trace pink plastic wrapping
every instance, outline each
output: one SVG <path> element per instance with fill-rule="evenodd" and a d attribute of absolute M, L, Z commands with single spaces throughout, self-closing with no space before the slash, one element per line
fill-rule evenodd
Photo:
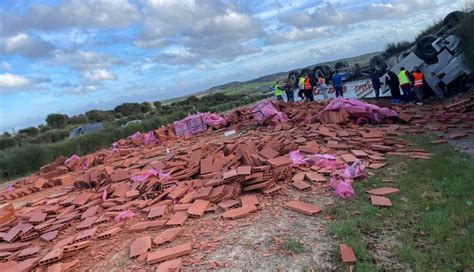
<path fill-rule="evenodd" d="M 137 132 L 132 135 L 128 137 L 134 141 L 140 141 L 142 138 L 142 134 L 139 132 Z"/>
<path fill-rule="evenodd" d="M 386 108 L 381 108 L 375 105 L 363 102 L 359 100 L 355 99 L 347 99 L 340 97 L 332 100 L 326 107 L 326 108 L 319 113 L 319 117 L 324 111 L 337 110 L 343 108 L 354 118 L 365 118 L 369 120 L 374 123 L 381 123 L 385 118 L 390 117 L 397 117 L 397 112 L 393 110 Z"/>
<path fill-rule="evenodd" d="M 285 113 L 278 111 L 273 104 L 270 99 L 266 99 L 260 101 L 252 107 L 251 111 L 254 118 L 257 122 L 257 123 L 262 124 L 266 121 L 271 119 L 272 121 L 277 122 L 285 122 L 289 120 Z"/>
<path fill-rule="evenodd" d="M 7 188 L 7 192 L 13 192 L 15 188 L 14 187 L 11 183 Z"/>
<path fill-rule="evenodd" d="M 206 124 L 214 128 L 219 128 L 223 127 L 226 123 L 225 119 L 223 117 L 213 113 L 208 113 L 206 116 Z"/>
<path fill-rule="evenodd" d="M 158 174 L 159 179 L 165 181 L 169 181 L 171 178 L 171 171 L 165 172 L 164 172 L 160 170 Z"/>
<path fill-rule="evenodd" d="M 80 157 L 74 154 L 74 156 L 73 154 L 70 158 L 66 159 L 64 163 L 65 165 L 72 161 L 73 162 L 78 160 L 79 158 L 80 160 Z"/>
<path fill-rule="evenodd" d="M 156 142 L 156 138 L 154 132 L 155 131 L 151 131 L 149 132 L 148 132 L 144 134 L 143 133 L 143 137 L 145 145 L 148 145 Z"/>
<path fill-rule="evenodd" d="M 335 194 L 340 197 L 343 198 L 348 198 L 353 197 L 356 195 L 350 180 L 338 180 L 334 175 L 331 179 L 329 184 L 331 188 L 335 189 Z"/>
<path fill-rule="evenodd" d="M 104 190 L 102 196 L 102 200 L 105 201 L 106 201 L 107 197 L 107 188 L 104 188 Z"/>
<path fill-rule="evenodd" d="M 292 161 L 292 166 L 296 166 L 298 165 L 305 164 L 307 163 L 303 155 L 302 156 L 299 150 L 297 150 L 289 153 L 289 156 Z"/>
<path fill-rule="evenodd" d="M 155 169 L 151 169 L 146 172 L 142 174 L 137 175 L 132 177 L 131 180 L 134 182 L 142 182 L 146 180 L 152 176 L 156 176 L 155 177 L 159 174 L 158 173 Z"/>
<path fill-rule="evenodd" d="M 342 172 L 342 176 L 347 179 L 354 179 L 362 176 L 364 173 L 365 166 L 361 160 L 357 160 L 350 166 L 345 167 Z"/>
<path fill-rule="evenodd" d="M 115 218 L 115 221 L 118 221 L 132 219 L 135 215 L 136 214 L 129 210 L 128 210 L 120 212 Z"/>

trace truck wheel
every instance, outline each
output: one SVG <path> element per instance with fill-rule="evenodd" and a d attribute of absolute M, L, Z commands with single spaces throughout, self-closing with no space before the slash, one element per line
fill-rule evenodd
<path fill-rule="evenodd" d="M 324 68 L 325 67 L 320 66 L 316 66 L 313 70 L 313 76 L 314 78 L 318 78 L 318 75 L 320 72 L 325 79 L 327 76 L 326 72 Z"/>
<path fill-rule="evenodd" d="M 349 66 L 348 62 L 344 61 L 340 61 L 336 63 L 334 67 L 336 68 L 334 69 L 339 69 L 349 67 Z"/>
<path fill-rule="evenodd" d="M 418 57 L 428 64 L 431 64 L 436 63 L 437 59 L 437 55 L 438 53 L 434 47 L 433 48 L 432 44 L 438 37 L 434 35 L 428 35 L 423 37 L 418 41 L 418 42 L 416 46 L 415 53 Z"/>
<path fill-rule="evenodd" d="M 373 57 L 372 58 L 370 61 L 370 67 L 378 73 L 384 73 L 387 67 L 387 65 L 384 57 L 380 55 L 377 55 Z"/>
<path fill-rule="evenodd" d="M 298 82 L 299 72 L 295 71 L 293 71 L 289 73 L 288 79 L 290 79 L 293 83 L 294 88 L 298 87 Z"/>
<path fill-rule="evenodd" d="M 360 64 L 359 63 L 355 63 L 354 66 L 355 67 L 354 71 L 354 75 L 355 77 L 359 77 L 361 74 Z"/>
<path fill-rule="evenodd" d="M 457 27 L 460 23 L 464 16 L 464 13 L 460 11 L 455 11 L 450 13 L 444 18 L 443 25 L 450 29 Z"/>

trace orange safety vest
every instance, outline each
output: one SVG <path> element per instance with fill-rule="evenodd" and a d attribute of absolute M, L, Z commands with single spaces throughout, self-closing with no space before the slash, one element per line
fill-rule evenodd
<path fill-rule="evenodd" d="M 421 87 L 423 84 L 423 76 L 422 72 L 415 72 L 417 71 L 413 72 L 414 84 L 415 87 Z"/>
<path fill-rule="evenodd" d="M 311 90 L 312 88 L 311 84 L 310 79 L 306 79 L 304 83 L 304 89 L 307 90 Z"/>

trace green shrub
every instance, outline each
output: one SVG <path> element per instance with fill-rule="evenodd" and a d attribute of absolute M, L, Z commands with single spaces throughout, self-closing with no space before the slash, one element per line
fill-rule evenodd
<path fill-rule="evenodd" d="M 9 137 L 1 137 L 0 140 L 0 150 L 1 150 L 15 146 L 15 140 L 13 138 Z"/>
<path fill-rule="evenodd" d="M 27 135 L 31 137 L 33 137 L 37 136 L 40 132 L 40 130 L 38 128 L 34 127 L 27 127 L 29 128 L 25 128 L 18 131 L 18 133 L 22 133 Z"/>
<path fill-rule="evenodd" d="M 23 146 L 10 148 L 0 151 L 0 176 L 5 179 L 9 179 L 20 175 L 24 175 L 31 172 L 38 170 L 42 166 L 52 161 L 53 157 L 51 153 L 46 146 L 40 145 L 25 145 Z"/>

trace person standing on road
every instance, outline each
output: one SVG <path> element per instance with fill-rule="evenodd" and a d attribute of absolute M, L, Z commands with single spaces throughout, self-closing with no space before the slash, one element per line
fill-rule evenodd
<path fill-rule="evenodd" d="M 412 74 L 414 92 L 417 98 L 417 105 L 423 105 L 423 74 L 419 68 L 418 67 L 414 67 Z"/>
<path fill-rule="evenodd" d="M 403 99 L 405 103 L 411 103 L 412 99 L 411 88 L 410 83 L 411 85 L 410 78 L 412 76 L 410 76 L 408 71 L 406 71 L 405 67 L 401 67 L 398 75 L 399 83 L 403 93 Z"/>
<path fill-rule="evenodd" d="M 341 73 L 340 75 L 337 69 L 336 69 L 332 77 L 331 81 L 336 93 L 336 97 L 340 97 L 339 96 L 343 97 L 343 85 Z"/>
<path fill-rule="evenodd" d="M 380 78 L 377 72 L 374 70 L 371 75 L 371 78 L 372 86 L 375 92 L 376 100 L 380 99 L 379 98 L 381 86 L 381 83 Z"/>
<path fill-rule="evenodd" d="M 304 93 L 304 86 L 305 78 L 302 74 L 298 79 L 298 88 L 299 86 L 298 96 L 302 99 L 300 100 L 305 100 Z"/>
<path fill-rule="evenodd" d="M 304 84 L 304 94 L 308 101 L 314 101 L 313 90 L 313 84 L 312 84 L 310 76 L 306 74 Z"/>
<path fill-rule="evenodd" d="M 274 93 L 278 101 L 284 101 L 282 95 L 283 95 L 283 91 L 282 89 L 279 81 L 278 80 L 274 86 Z"/>
<path fill-rule="evenodd" d="M 387 68 L 387 73 L 385 79 L 385 85 L 389 87 L 390 89 L 392 99 L 392 103 L 396 104 L 400 103 L 400 97 L 401 99 L 400 92 L 400 86 L 398 77 L 392 70 L 388 69 Z"/>
<path fill-rule="evenodd" d="M 328 95 L 327 90 L 328 88 L 326 84 L 325 79 L 321 72 L 319 72 L 318 75 L 318 87 L 319 87 L 324 98 L 324 99 L 328 99 Z"/>
<path fill-rule="evenodd" d="M 294 100 L 294 94 L 293 90 L 294 82 L 290 79 L 289 79 L 286 81 L 285 90 L 287 98 L 287 102 L 293 102 Z"/>

